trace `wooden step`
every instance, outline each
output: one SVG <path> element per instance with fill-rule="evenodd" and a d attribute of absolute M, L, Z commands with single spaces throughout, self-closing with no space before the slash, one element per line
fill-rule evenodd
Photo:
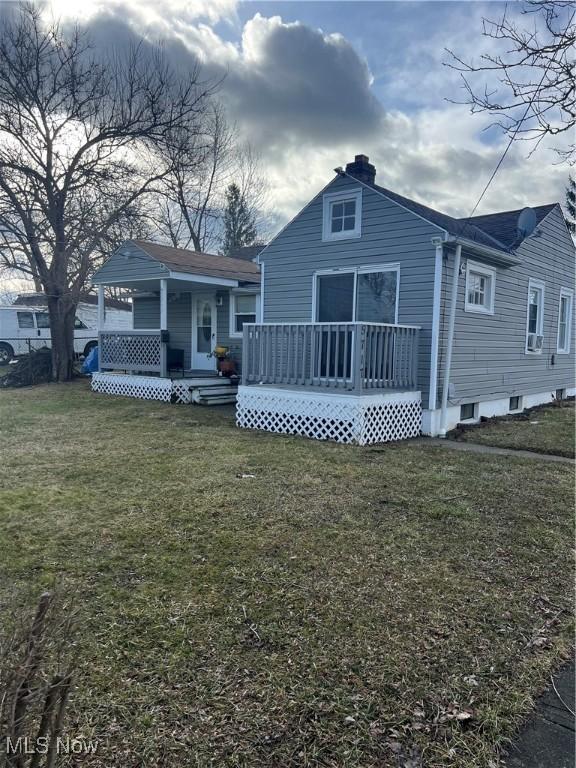
<path fill-rule="evenodd" d="M 195 401 L 194 400 L 195 404 L 206 405 L 232 404 L 236 403 L 236 394 L 227 394 L 229 395 L 212 396 L 208 397 L 204 396 Z"/>

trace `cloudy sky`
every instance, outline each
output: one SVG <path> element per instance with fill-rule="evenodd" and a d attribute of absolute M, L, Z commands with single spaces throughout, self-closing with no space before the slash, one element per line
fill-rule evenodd
<path fill-rule="evenodd" d="M 240 132 L 256 146 L 264 162 L 278 225 L 292 215 L 333 177 L 333 167 L 347 163 L 357 153 L 367 154 L 377 167 L 377 182 L 453 215 L 468 215 L 508 141 L 496 129 L 488 129 L 489 117 L 469 114 L 469 109 L 449 102 L 463 98 L 459 74 L 443 64 L 449 59 L 445 47 L 471 59 L 490 49 L 488 41 L 481 36 L 482 18 L 497 19 L 504 9 L 503 3 L 455 2 L 240 2 L 225 0 L 51 0 L 49 12 L 67 19 L 80 15 L 99 44 L 122 45 L 132 36 L 164 41 L 167 53 L 180 65 L 192 56 L 199 57 L 207 76 L 225 76 L 219 95 Z M 514 146 L 478 212 L 483 213 L 563 200 L 567 168 L 559 165 L 549 143 L 528 158 L 529 148 L 521 142 Z"/>

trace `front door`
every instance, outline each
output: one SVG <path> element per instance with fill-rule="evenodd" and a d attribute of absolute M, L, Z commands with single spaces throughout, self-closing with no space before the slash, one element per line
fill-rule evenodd
<path fill-rule="evenodd" d="M 196 370 L 207 370 L 211 371 L 216 369 L 216 359 L 210 355 L 216 345 L 216 304 L 214 295 L 195 295 L 192 301 L 192 338 L 191 369 Z"/>

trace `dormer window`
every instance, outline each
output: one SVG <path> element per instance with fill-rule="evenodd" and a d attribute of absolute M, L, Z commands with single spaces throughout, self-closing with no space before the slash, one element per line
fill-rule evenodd
<path fill-rule="evenodd" d="M 325 194 L 323 200 L 323 234 L 322 239 L 327 241 L 361 237 L 361 212 L 362 192 L 360 188 L 352 191 Z"/>

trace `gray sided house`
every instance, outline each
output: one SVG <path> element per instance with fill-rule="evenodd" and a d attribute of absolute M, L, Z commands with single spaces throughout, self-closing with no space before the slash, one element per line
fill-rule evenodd
<path fill-rule="evenodd" d="M 93 284 L 98 286 L 100 299 L 99 372 L 93 375 L 92 388 L 99 392 L 182 402 L 233 402 L 236 391 L 235 377 L 218 377 L 219 359 L 214 355 L 218 348 L 226 348 L 226 361 L 231 361 L 238 372 L 240 368 L 243 323 L 258 321 L 260 314 L 260 268 L 252 261 L 190 251 L 144 241 L 128 241 L 119 247 L 93 277 Z M 119 287 L 133 300 L 133 328 L 127 331 L 110 327 L 106 320 L 103 298 L 105 286 Z"/>
<path fill-rule="evenodd" d="M 93 278 L 102 294 L 104 284 L 127 288 L 133 296 L 134 330 L 128 333 L 106 327 L 102 316 L 100 340 L 100 372 L 94 376 L 94 390 L 171 400 L 207 402 L 211 390 L 214 402 L 228 400 L 237 392 L 228 379 L 216 378 L 216 361 L 210 354 L 218 344 L 227 347 L 241 377 L 237 395 L 238 426 L 362 444 L 399 439 L 420 434 L 442 435 L 461 422 L 473 422 L 484 416 L 503 415 L 574 394 L 574 246 L 558 204 L 464 219 L 450 217 L 375 184 L 376 168 L 359 154 L 258 254 L 242 253 L 243 258 L 226 258 L 133 241 L 124 244 Z M 184 373 L 173 374 L 170 363 L 179 354 Z"/>
<path fill-rule="evenodd" d="M 558 204 L 475 217 L 469 221 L 449 217 L 375 184 L 375 167 L 359 154 L 265 247 L 258 257 L 262 271 L 262 324 L 244 328 L 243 379 L 238 395 L 238 421 L 240 425 L 364 443 L 418 434 L 443 434 L 458 423 L 516 411 L 574 393 L 574 246 Z"/>

